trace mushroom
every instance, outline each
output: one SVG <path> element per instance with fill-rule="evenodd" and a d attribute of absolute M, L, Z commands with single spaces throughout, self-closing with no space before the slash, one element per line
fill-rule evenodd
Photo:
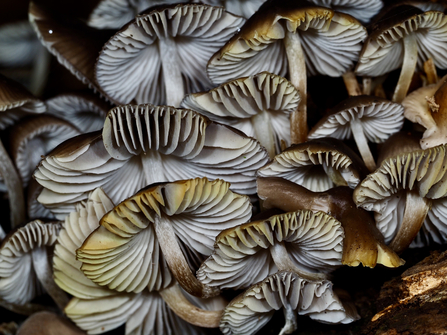
<path fill-rule="evenodd" d="M 215 236 L 222 230 L 248 221 L 251 214 L 251 205 L 248 198 L 229 191 L 229 184 L 221 180 L 209 181 L 205 178 L 180 181 L 148 187 L 121 203 L 101 219 L 101 226 L 91 234 L 77 252 L 78 260 L 83 262 L 81 269 L 87 277 L 97 284 L 119 291 L 140 292 L 147 287 L 152 290 L 165 286 L 171 281 L 171 276 L 166 273 L 165 261 L 172 274 L 187 292 L 198 297 L 209 297 L 217 295 L 220 291 L 204 285 L 197 281 L 191 270 L 191 261 L 200 260 L 211 253 Z M 189 256 L 189 263 L 185 255 Z"/>
<path fill-rule="evenodd" d="M 289 181 L 279 178 L 258 178 L 258 195 L 263 201 L 264 208 L 278 208 L 286 212 L 304 209 L 329 213 L 342 224 L 345 235 L 343 250 L 342 264 L 353 266 L 358 266 L 360 263 L 368 267 L 375 267 L 377 263 L 382 264 L 388 267 L 397 267 L 403 265 L 404 261 L 398 257 L 396 253 L 384 243 L 383 237 L 375 225 L 369 213 L 362 209 L 357 207 L 352 198 L 352 190 L 347 187 L 340 186 L 324 192 L 312 192 Z"/>
<path fill-rule="evenodd" d="M 236 289 L 245 288 L 265 279 L 279 270 L 288 269 L 292 270 L 302 278 L 311 281 L 327 279 L 327 274 L 341 266 L 344 234 L 340 223 L 331 216 L 321 212 L 313 212 L 309 210 L 299 210 L 299 211 L 276 215 L 267 219 L 254 221 L 222 231 L 216 238 L 213 252 L 202 264 L 197 273 L 197 278 L 203 283 L 209 286 L 221 288 L 232 288 Z"/>
<path fill-rule="evenodd" d="M 28 318 L 26 320 L 20 327 L 15 335 L 57 335 L 61 334 L 68 335 L 86 335 L 86 333 L 82 331 L 69 322 L 66 318 L 60 316 L 54 313 L 45 311 L 34 314 Z"/>
<path fill-rule="evenodd" d="M 366 96 L 355 96 L 343 101 L 331 110 L 329 114 L 320 120 L 309 133 L 309 139 L 314 139 L 324 137 L 334 137 L 343 140 L 353 137 L 356 143 L 363 160 L 370 171 L 374 171 L 376 167 L 375 161 L 368 145 L 368 140 L 372 142 L 379 143 L 385 141 L 388 137 L 397 132 L 402 128 L 404 122 L 403 109 L 401 105 L 378 97 Z"/>
<path fill-rule="evenodd" d="M 266 71 L 283 76 L 286 72 L 288 62 L 290 81 L 300 92 L 301 100 L 298 109 L 291 115 L 291 135 L 292 143 L 300 143 L 305 141 L 307 137 L 307 117 L 306 113 L 307 97 L 307 71 L 311 75 L 321 74 L 333 76 L 338 76 L 342 74 L 352 66 L 360 51 L 362 41 L 366 38 L 366 30 L 358 21 L 348 15 L 335 12 L 329 8 L 319 7 L 304 1 L 297 2 L 292 0 L 277 2 L 271 0 L 264 3 L 260 8 L 245 24 L 210 60 L 207 67 L 208 75 L 214 84 L 220 84 L 229 80 Z"/>
<path fill-rule="evenodd" d="M 20 175 L 23 187 L 27 187 L 30 178 L 35 168 L 39 163 L 42 157 L 53 149 L 59 144 L 66 140 L 79 134 L 78 130 L 71 124 L 63 120 L 47 115 L 38 115 L 29 117 L 20 121 L 13 126 L 10 131 L 10 142 L 11 152 L 17 169 Z"/>
<path fill-rule="evenodd" d="M 409 94 L 402 102 L 404 109 L 404 116 L 411 121 L 419 124 L 426 128 L 426 129 L 420 142 L 421 149 L 427 149 L 442 144 L 447 143 L 446 135 L 447 131 L 446 113 L 446 107 L 444 102 L 446 99 L 445 95 L 447 92 L 447 76 L 444 76 L 438 83 L 426 86 L 418 89 Z"/>
<path fill-rule="evenodd" d="M 103 48 L 97 60 L 95 72 L 96 80 L 109 99 L 118 104 L 125 104 L 133 102 L 140 104 L 144 103 L 165 104 L 178 107 L 185 94 L 192 92 L 210 88 L 211 84 L 206 76 L 205 69 L 206 63 L 211 56 L 243 23 L 244 19 L 227 12 L 221 7 L 198 4 L 177 4 L 157 7 L 139 15 L 108 40 Z"/>
<path fill-rule="evenodd" d="M 273 161 L 257 171 L 259 177 L 280 177 L 291 181 L 312 191 L 318 192 L 325 191 L 335 186 L 348 186 L 353 189 L 366 175 L 366 168 L 360 158 L 346 145 L 342 141 L 332 138 L 322 138 L 291 146 L 281 153 L 274 157 Z"/>
<path fill-rule="evenodd" d="M 164 106 L 160 107 L 148 105 L 127 105 L 114 108 L 109 113 L 102 134 L 92 133 L 67 141 L 57 148 L 42 161 L 35 173 L 35 178 L 44 188 L 38 200 L 53 212 L 58 218 L 62 218 L 73 209 L 75 203 L 86 198 L 88 193 L 97 187 L 102 187 L 116 204 L 132 195 L 139 189 L 148 184 L 206 176 L 213 179 L 224 178 L 232 184 L 232 190 L 245 194 L 255 194 L 255 171 L 268 162 L 267 153 L 258 142 L 229 127 L 211 122 L 206 118 L 190 110 L 176 109 Z"/>
<path fill-rule="evenodd" d="M 35 297 L 43 293 L 43 289 L 47 291 L 62 310 L 68 301 L 67 296 L 55 284 L 52 277 L 52 271 L 48 261 L 47 251 L 47 247 L 52 246 L 56 240 L 61 225 L 55 223 L 44 223 L 39 220 L 35 220 L 7 236 L 2 243 L 0 251 L 0 298 L 6 301 L 17 304 L 24 304 L 31 301 Z"/>
<path fill-rule="evenodd" d="M 405 4 L 400 6 L 396 6 L 383 13 L 372 26 L 372 30 L 363 47 L 356 69 L 357 75 L 370 76 L 380 76 L 402 66 L 400 77 L 393 96 L 393 101 L 399 103 L 404 99 L 409 88 L 410 82 L 417 64 L 421 67 L 428 58 L 432 58 L 436 66 L 442 69 L 447 68 L 447 47 L 444 42 L 447 37 L 447 17 L 442 12 L 431 10 L 424 13 L 420 8 Z"/>
<path fill-rule="evenodd" d="M 447 228 L 445 224 L 445 198 L 447 186 L 445 179 L 447 165 L 446 144 L 424 150 L 419 149 L 419 138 L 403 133 L 398 133 L 387 141 L 381 154 L 383 160 L 379 168 L 359 184 L 354 193 L 354 200 L 356 205 L 370 211 L 374 211 L 378 229 L 385 235 L 385 240 L 395 252 L 400 253 L 404 251 L 416 237 L 423 225 L 423 232 L 414 245 L 419 246 L 425 245 L 432 241 L 436 243 L 445 243 L 447 236 Z"/>
<path fill-rule="evenodd" d="M 125 323 L 126 327 L 126 334 L 150 333 L 160 335 L 168 333 L 178 333 L 180 329 L 189 334 L 196 334 L 203 333 L 196 327 L 192 326 L 189 322 L 199 325 L 217 327 L 220 313 L 215 311 L 223 308 L 222 299 L 211 299 L 208 304 L 198 299 L 193 299 L 180 289 L 177 284 L 173 284 L 171 280 L 164 281 L 163 286 L 157 287 L 164 292 L 149 292 L 146 287 L 141 293 L 122 293 L 97 285 L 83 275 L 80 269 L 82 263 L 76 259 L 76 250 L 93 231 L 99 227 L 99 221 L 106 212 L 112 209 L 114 205 L 105 193 L 99 187 L 90 194 L 88 200 L 77 205 L 77 210 L 71 213 L 66 219 L 55 246 L 54 267 L 55 282 L 63 289 L 71 294 L 73 298 L 65 309 L 65 313 L 81 328 L 91 334 L 101 333 L 116 328 Z M 181 311 L 180 316 L 188 320 L 185 322 L 172 311 Z M 165 274 L 169 278 L 169 272 L 164 264 Z M 167 307 L 173 305 L 173 310 Z"/>
<path fill-rule="evenodd" d="M 284 78 L 267 72 L 263 72 L 252 76 L 241 78 L 228 82 L 207 92 L 189 94 L 183 100 L 180 106 L 197 111 L 214 121 L 229 125 L 242 131 L 249 136 L 255 137 L 267 150 L 271 158 L 281 151 L 280 144 L 283 140 L 288 147 L 290 143 L 290 131 L 289 114 L 297 109 L 300 99 L 299 93 L 293 85 Z"/>
<path fill-rule="evenodd" d="M 108 111 L 110 109 L 109 105 L 95 95 L 90 93 L 78 93 L 64 94 L 59 95 L 47 100 L 48 111 L 47 113 L 65 120 L 69 122 L 78 128 L 80 132 L 85 133 L 95 131 L 101 129 Z"/>
<path fill-rule="evenodd" d="M 302 278 L 291 270 L 284 270 L 266 278 L 261 282 L 251 287 L 246 291 L 232 300 L 225 310 L 219 327 L 224 334 L 239 334 L 249 335 L 257 333 L 272 317 L 275 310 L 283 309 L 286 322 L 279 335 L 293 333 L 298 327 L 297 315 L 306 315 L 315 320 L 326 323 L 350 323 L 360 318 L 357 313 L 351 314 L 349 309 L 344 307 L 342 303 L 332 290 L 332 283 L 327 280 L 312 281 Z"/>
<path fill-rule="evenodd" d="M 0 75 L 0 130 L 5 128 L 27 114 L 42 113 L 46 111 L 46 107 L 44 103 L 36 98 L 21 85 L 7 78 Z M 1 141 L 0 142 L 0 174 L 6 186 L 8 193 L 10 205 L 10 219 L 12 228 L 17 227 L 21 224 L 25 223 L 25 214 L 23 190 L 19 176 L 12 162 Z"/>

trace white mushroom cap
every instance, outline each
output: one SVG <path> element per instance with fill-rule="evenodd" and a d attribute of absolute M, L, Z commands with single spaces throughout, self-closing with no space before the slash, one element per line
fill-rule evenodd
<path fill-rule="evenodd" d="M 383 5 L 382 0 L 308 0 L 319 6 L 328 7 L 333 9 L 336 11 L 351 15 L 361 22 L 363 24 L 368 24 L 372 17 L 379 13 Z"/>
<path fill-rule="evenodd" d="M 217 236 L 213 253 L 203 263 L 197 273 L 197 278 L 202 282 L 210 286 L 216 286 L 222 288 L 245 288 L 257 282 L 278 271 L 278 267 L 275 263 L 269 250 L 279 244 L 284 244 L 288 256 L 295 267 L 311 274 L 320 273 L 329 273 L 341 265 L 343 246 L 344 233 L 340 222 L 325 213 L 304 210 L 273 216 L 266 220 L 256 221 L 223 231 Z"/>
<path fill-rule="evenodd" d="M 195 93 L 186 96 L 180 106 L 197 111 L 214 121 L 229 125 L 240 130 L 249 136 L 255 137 L 267 150 L 271 156 L 280 151 L 281 139 L 285 142 L 286 146 L 290 145 L 290 114 L 297 109 L 300 99 L 299 93 L 293 85 L 284 78 L 267 72 L 263 72 L 252 76 L 235 79 L 207 92 Z"/>
<path fill-rule="evenodd" d="M 237 297 L 227 306 L 221 320 L 220 329 L 225 334 L 239 334 L 249 335 L 257 333 L 272 317 L 275 310 L 285 309 L 286 324 L 281 333 L 285 334 L 290 333 L 297 329 L 297 315 L 307 315 L 311 318 L 326 323 L 351 323 L 359 318 L 358 314 L 353 315 L 349 314 L 332 290 L 332 284 L 329 280 L 311 282 L 303 279 L 291 271 L 281 271 L 267 278 L 263 281 L 253 286 Z"/>
<path fill-rule="evenodd" d="M 25 226 L 17 230 L 3 241 L 0 251 L 0 298 L 10 302 L 21 304 L 31 301 L 35 297 L 44 292 L 43 289 L 36 276 L 33 265 L 32 252 L 41 248 L 45 248 L 54 244 L 61 227 L 60 224 L 50 223 L 44 223 L 38 219 L 29 223 Z"/>
<path fill-rule="evenodd" d="M 112 101 L 122 104 L 135 102 L 139 104 L 145 103 L 164 104 L 178 106 L 184 94 L 210 88 L 211 84 L 205 73 L 206 62 L 234 33 L 242 24 L 244 19 L 228 13 L 221 7 L 215 7 L 199 4 L 179 4 L 162 7 L 158 7 L 147 13 L 139 15 L 111 38 L 105 45 L 99 56 L 96 66 L 96 80 L 102 89 Z"/>
<path fill-rule="evenodd" d="M 102 187 L 116 204 L 148 184 L 206 176 L 211 179 L 224 178 L 232 184 L 232 189 L 240 193 L 252 194 L 256 192 L 255 171 L 268 162 L 267 154 L 257 141 L 225 126 L 214 123 L 192 111 L 147 105 L 128 105 L 111 109 L 102 136 L 94 132 L 69 141 L 57 148 L 42 161 L 35 174 L 35 179 L 45 188 L 39 197 L 39 201 L 52 210 L 58 217 L 62 218 L 73 209 L 76 202 L 87 198 L 87 194 L 97 187 Z"/>

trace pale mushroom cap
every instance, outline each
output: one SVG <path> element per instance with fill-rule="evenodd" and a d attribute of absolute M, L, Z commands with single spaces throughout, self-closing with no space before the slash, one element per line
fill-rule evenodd
<path fill-rule="evenodd" d="M 358 185 L 353 196 L 357 205 L 369 211 L 374 211 L 378 227 L 384 236 L 386 241 L 392 240 L 400 226 L 402 221 L 405 198 L 405 192 L 412 191 L 418 193 L 420 197 L 431 199 L 431 209 L 428 213 L 423 226 L 424 237 L 419 236 L 417 244 L 421 245 L 431 241 L 438 243 L 445 243 L 447 236 L 447 227 L 445 227 L 446 203 L 447 185 L 446 180 L 447 164 L 446 145 L 441 145 L 430 149 L 413 151 L 385 159 L 377 170 Z"/>
<path fill-rule="evenodd" d="M 197 273 L 197 278 L 202 282 L 210 286 L 217 286 L 221 288 L 245 288 L 279 271 L 270 254 L 269 248 L 275 244 L 283 242 L 293 263 L 297 268 L 313 273 L 329 273 L 341 265 L 344 233 L 340 222 L 325 213 L 304 210 L 273 216 L 266 220 L 256 221 L 223 231 L 217 236 L 213 253 L 202 265 Z"/>
<path fill-rule="evenodd" d="M 280 144 L 283 139 L 287 146 L 290 144 L 290 113 L 296 110 L 300 101 L 300 94 L 293 85 L 284 78 L 267 72 L 263 72 L 252 76 L 240 78 L 226 83 L 207 92 L 189 94 L 183 99 L 181 106 L 199 112 L 214 121 L 229 125 L 240 130 L 249 136 L 255 137 L 262 142 L 262 138 L 270 135 L 264 134 L 257 136 L 255 119 L 258 115 L 265 118 L 261 122 L 269 123 L 276 143 L 276 151 L 280 153 Z"/>
<path fill-rule="evenodd" d="M 82 269 L 86 276 L 96 283 L 119 291 L 140 292 L 147 287 L 151 290 L 157 290 L 168 285 L 171 281 L 171 275 L 165 264 L 165 258 L 161 252 L 155 229 L 158 220 L 167 220 L 172 226 L 176 235 L 190 259 L 198 258 L 211 254 L 215 237 L 222 230 L 246 222 L 251 214 L 251 207 L 248 197 L 238 195 L 229 190 L 229 184 L 221 180 L 209 182 L 206 177 L 149 187 L 123 202 L 101 219 L 101 227 L 91 234 L 77 253 L 79 259 L 84 263 Z"/>
<path fill-rule="evenodd" d="M 338 174 L 332 178 L 338 179 L 339 185 L 346 185 L 354 189 L 365 173 L 365 168 L 357 155 L 348 147 L 342 142 L 332 138 L 321 138 L 323 139 L 309 141 L 304 143 L 292 146 L 276 156 L 271 163 L 258 170 L 257 174 L 261 177 L 279 177 L 284 178 L 315 192 L 325 191 L 335 186 L 333 180 L 329 175 L 332 174 Z"/>
<path fill-rule="evenodd" d="M 283 76 L 287 73 L 287 63 L 285 51 L 282 41 L 287 31 L 299 33 L 306 60 L 307 71 L 311 75 L 322 74 L 332 76 L 339 76 L 348 70 L 356 59 L 360 51 L 362 42 L 366 37 L 366 29 L 349 15 L 334 12 L 328 8 L 311 5 L 307 8 L 302 4 L 290 1 L 286 2 L 284 8 L 277 8 L 271 1 L 262 5 L 259 11 L 252 16 L 236 35 L 231 38 L 210 60 L 207 67 L 208 75 L 214 84 L 220 84 L 233 79 L 266 71 Z"/>
<path fill-rule="evenodd" d="M 351 15 L 364 24 L 368 24 L 372 17 L 379 13 L 383 5 L 382 0 L 308 0 L 319 6 L 328 7 L 333 9 L 336 11 Z"/>
<path fill-rule="evenodd" d="M 421 10 L 415 7 L 406 6 L 405 9 L 395 8 L 394 11 L 390 11 L 390 17 L 386 20 L 382 19 L 379 23 L 373 26 L 373 30 L 364 44 L 356 69 L 357 75 L 364 76 L 379 76 L 392 71 L 401 67 L 403 62 L 404 47 L 403 46 L 403 38 L 407 35 L 414 34 L 416 38 L 418 51 L 418 65 L 420 68 L 427 59 L 432 58 L 437 68 L 443 69 L 447 68 L 447 47 L 444 42 L 447 35 L 447 16 L 441 12 L 435 11 L 422 12 Z"/>
<path fill-rule="evenodd" d="M 313 139 L 325 137 L 334 137 L 343 140 L 352 138 L 352 131 L 350 126 L 350 122 L 355 119 L 360 121 L 365 135 L 368 141 L 376 143 L 380 143 L 384 141 L 393 134 L 397 132 L 402 128 L 404 121 L 404 111 L 401 105 L 379 97 L 361 96 L 353 96 L 342 102 L 331 110 L 329 115 L 320 120 L 309 133 L 308 139 Z"/>
<path fill-rule="evenodd" d="M 48 106 L 48 113 L 68 121 L 79 129 L 83 133 L 94 131 L 101 129 L 103 126 L 105 118 L 109 109 L 109 105 L 107 104 L 97 96 L 89 93 L 75 93 L 71 94 L 62 94 L 47 100 L 46 102 Z"/>
<path fill-rule="evenodd" d="M 300 315 L 307 315 L 313 319 L 327 323 L 349 323 L 359 319 L 358 315 L 351 315 L 347 313 L 339 299 L 332 291 L 332 283 L 326 280 L 318 282 L 312 282 L 301 279 L 296 273 L 285 271 L 281 271 L 267 278 L 263 281 L 253 286 L 237 297 L 227 306 L 221 320 L 220 329 L 225 334 L 241 334 L 248 335 L 255 334 L 270 320 L 273 315 L 274 311 L 285 307 L 291 309 L 292 313 Z"/>
<path fill-rule="evenodd" d="M 2 246 L 0 250 L 0 298 L 13 303 L 23 304 L 32 300 L 33 298 L 42 293 L 42 288 L 36 277 L 33 267 L 31 254 L 34 249 L 43 248 L 54 244 L 61 227 L 60 224 L 50 223 L 44 223 L 38 219 L 29 223 L 16 231 L 2 242 Z"/>
<path fill-rule="evenodd" d="M 199 4 L 178 4 L 155 9 L 147 13 L 139 15 L 111 38 L 105 45 L 99 56 L 96 66 L 95 75 L 99 85 L 112 101 L 122 104 L 134 102 L 161 104 L 172 103 L 166 101 L 165 87 L 165 80 L 163 76 L 163 68 L 175 65 L 167 65 L 163 63 L 169 55 L 161 55 L 159 49 L 160 42 L 172 44 L 172 48 L 169 52 L 181 59 L 180 70 L 187 93 L 208 89 L 212 86 L 205 72 L 206 62 L 234 33 L 242 24 L 244 19 L 227 12 L 221 7 L 215 7 Z"/>

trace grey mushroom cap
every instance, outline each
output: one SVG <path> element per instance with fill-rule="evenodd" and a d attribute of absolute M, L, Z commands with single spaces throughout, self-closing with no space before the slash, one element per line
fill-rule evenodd
<path fill-rule="evenodd" d="M 211 84 L 205 73 L 205 67 L 208 60 L 242 24 L 244 19 L 227 12 L 221 7 L 216 7 L 200 4 L 180 4 L 155 8 L 138 16 L 110 38 L 103 48 L 97 60 L 95 71 L 96 80 L 102 89 L 112 101 L 121 104 L 135 102 L 139 104 L 143 103 L 166 104 L 174 106 L 178 106 L 184 94 L 210 88 Z"/>
<path fill-rule="evenodd" d="M 281 334 L 290 333 L 297 329 L 297 315 L 306 315 L 315 320 L 327 323 L 351 323 L 359 318 L 357 312 L 353 315 L 346 310 L 342 303 L 332 290 L 332 283 L 326 280 L 320 281 L 310 281 L 304 280 L 291 271 L 282 271 L 266 278 L 261 282 L 253 286 L 230 302 L 222 317 L 220 328 L 224 334 L 239 334 L 249 335 L 257 333 L 272 317 L 275 310 L 284 309 L 286 324 L 282 330 Z"/>

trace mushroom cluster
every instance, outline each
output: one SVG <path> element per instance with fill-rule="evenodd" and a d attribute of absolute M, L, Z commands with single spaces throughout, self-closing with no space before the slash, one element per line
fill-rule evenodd
<path fill-rule="evenodd" d="M 15 66 L 13 54 L 27 53 L 16 64 L 33 66 L 25 78 L 0 76 L 0 191 L 5 192 L 11 219 L 2 222 L 0 232 L 0 306 L 18 314 L 31 315 L 30 322 L 38 318 L 57 320 L 49 312 L 64 314 L 60 324 L 76 333 L 103 334 L 124 326 L 125 335 L 207 334 L 217 327 L 224 334 L 253 334 L 260 332 L 278 310 L 283 310 L 285 320 L 280 335 L 298 331 L 304 316 L 325 324 L 350 324 L 361 317 L 347 291 L 337 280 L 341 268 L 399 268 L 404 262 L 406 248 L 447 243 L 447 123 L 447 79 L 437 75 L 447 69 L 447 6 L 440 2 L 360 0 L 211 1 L 182 3 L 144 0 L 82 0 L 71 13 L 62 12 L 63 5 L 51 0 L 30 0 L 27 13 L 30 23 L 19 28 L 31 35 L 30 44 L 8 42 L 14 25 L 0 26 L 0 69 Z M 53 301 L 37 298 L 47 293 Z"/>

